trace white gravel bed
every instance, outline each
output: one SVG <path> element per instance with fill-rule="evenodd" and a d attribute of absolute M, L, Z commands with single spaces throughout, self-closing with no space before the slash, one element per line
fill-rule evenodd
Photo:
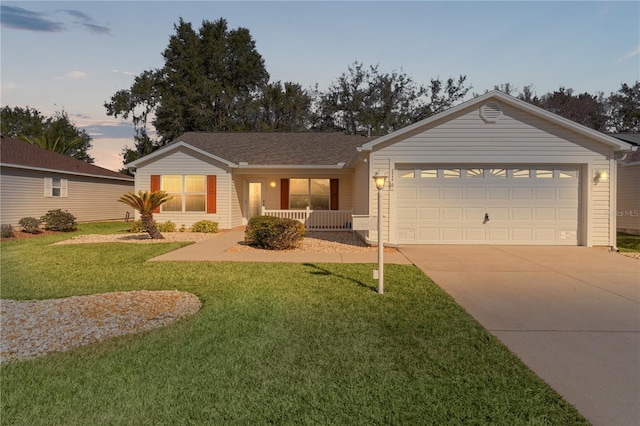
<path fill-rule="evenodd" d="M 300 247 L 292 249 L 284 250 L 284 252 L 291 253 L 331 253 L 335 252 L 342 253 L 358 253 L 377 252 L 377 247 L 373 246 L 369 246 L 352 232 L 307 232 Z M 250 246 L 243 243 L 239 243 L 226 250 L 228 252 L 263 252 L 267 253 L 273 251 Z M 385 247 L 384 252 L 393 252 L 397 251 L 395 248 Z"/>
<path fill-rule="evenodd" d="M 152 239 L 148 233 L 120 234 L 93 234 L 76 236 L 53 244 L 56 245 L 95 243 L 119 242 L 126 243 L 156 243 L 182 241 L 191 241 L 196 242 L 212 238 L 220 234 L 210 233 L 184 232 L 162 232 L 164 239 Z"/>
<path fill-rule="evenodd" d="M 32 358 L 89 344 L 117 336 L 157 328 L 198 312 L 201 307 L 201 301 L 193 294 L 179 291 L 133 291 L 129 292 L 118 292 L 35 301 L 0 300 L 1 335 L 0 358 L 1 363 Z"/>

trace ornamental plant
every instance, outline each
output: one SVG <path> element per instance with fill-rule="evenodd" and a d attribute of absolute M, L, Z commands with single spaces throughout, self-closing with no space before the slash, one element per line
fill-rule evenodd
<path fill-rule="evenodd" d="M 23 232 L 35 234 L 40 232 L 39 227 L 41 223 L 40 219 L 32 217 L 24 217 L 19 220 L 18 224 L 21 226 Z"/>
<path fill-rule="evenodd" d="M 74 231 L 77 229 L 77 225 L 75 216 L 67 211 L 63 211 L 60 209 L 55 209 L 47 212 L 41 219 L 45 225 L 45 229 L 49 230 L 67 232 Z"/>
<path fill-rule="evenodd" d="M 296 220 L 269 216 L 255 216 L 249 220 L 245 233 L 245 243 L 269 250 L 284 250 L 298 247 L 302 244 L 306 229 L 304 225 Z"/>
<path fill-rule="evenodd" d="M 218 223 L 213 221 L 206 220 L 202 220 L 194 223 L 191 227 L 191 232 L 206 233 L 218 233 L 219 231 Z"/>
<path fill-rule="evenodd" d="M 153 218 L 153 211 L 174 198 L 166 193 L 167 192 L 161 190 L 152 192 L 139 190 L 137 194 L 130 192 L 119 197 L 118 201 L 126 204 L 135 209 L 139 212 L 145 231 L 149 234 L 152 239 L 164 239 L 164 238 L 158 229 Z"/>

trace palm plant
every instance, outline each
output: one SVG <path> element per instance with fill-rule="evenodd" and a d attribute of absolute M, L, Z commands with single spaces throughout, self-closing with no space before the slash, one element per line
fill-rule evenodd
<path fill-rule="evenodd" d="M 126 204 L 135 209 L 140 213 L 143 226 L 146 232 L 148 232 L 152 239 L 162 239 L 164 238 L 155 225 L 153 218 L 153 211 L 173 198 L 165 192 L 161 190 L 152 192 L 139 190 L 137 194 L 130 192 L 119 197 L 118 201 Z"/>

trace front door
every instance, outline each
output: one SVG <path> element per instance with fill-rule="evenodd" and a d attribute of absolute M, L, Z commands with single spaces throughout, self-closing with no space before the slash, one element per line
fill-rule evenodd
<path fill-rule="evenodd" d="M 264 204 L 264 196 L 263 192 L 264 188 L 264 182 L 260 180 L 249 180 L 248 183 L 247 216 L 247 220 L 255 216 L 258 216 L 262 214 L 262 208 Z"/>

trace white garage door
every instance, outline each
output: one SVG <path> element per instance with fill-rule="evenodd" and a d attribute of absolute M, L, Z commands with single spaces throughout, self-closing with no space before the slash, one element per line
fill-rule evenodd
<path fill-rule="evenodd" d="M 395 179 L 396 190 L 395 201 L 396 241 L 401 244 L 479 244 L 578 245 L 580 176 L 578 167 L 467 167 L 449 168 L 422 166 L 397 167 Z"/>

